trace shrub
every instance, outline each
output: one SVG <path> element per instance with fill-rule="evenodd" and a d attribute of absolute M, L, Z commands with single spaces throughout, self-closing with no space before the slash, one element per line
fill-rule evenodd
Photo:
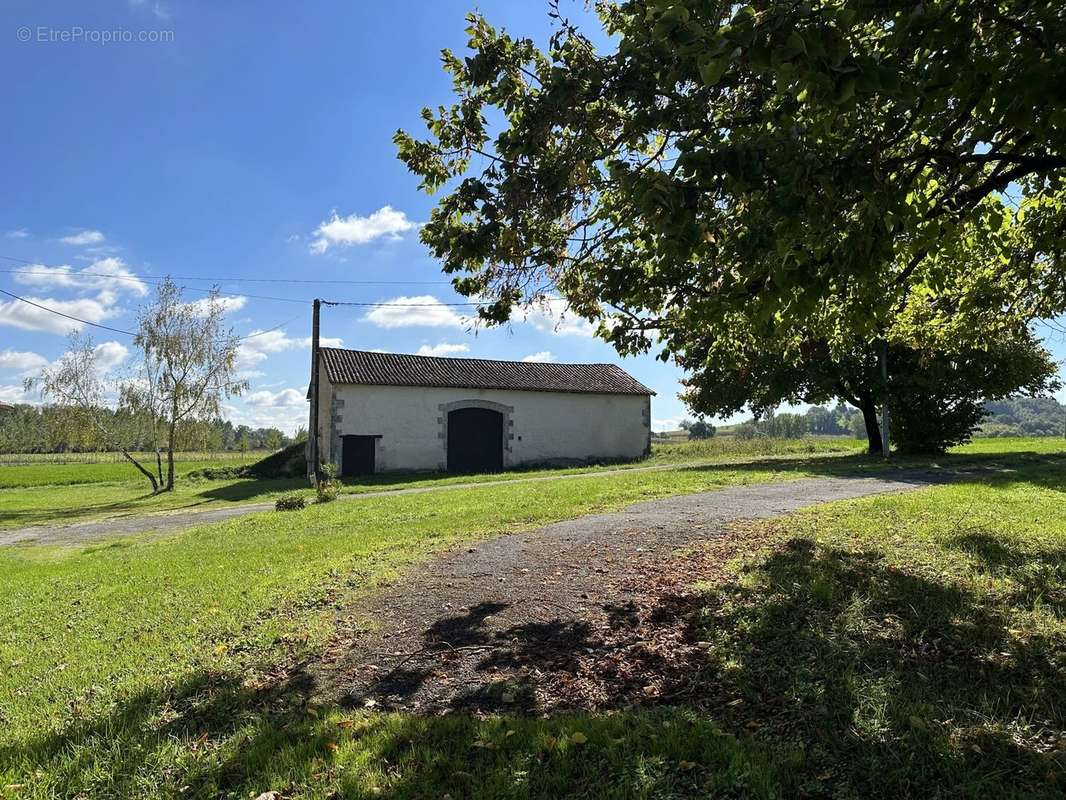
<path fill-rule="evenodd" d="M 330 502 L 336 499 L 339 493 L 339 487 L 336 478 L 336 467 L 332 464 L 324 464 L 320 469 L 320 477 L 316 488 L 317 502 L 322 503 Z"/>
<path fill-rule="evenodd" d="M 712 438 L 716 434 L 716 429 L 714 425 L 702 419 L 698 419 L 688 427 L 688 438 L 691 440 L 704 440 Z"/>
<path fill-rule="evenodd" d="M 276 500 L 275 507 L 276 511 L 297 510 L 305 508 L 306 502 L 304 495 L 292 493 L 281 496 Z"/>
<path fill-rule="evenodd" d="M 193 471 L 188 474 L 189 478 L 197 479 L 216 480 L 229 480 L 246 477 L 246 468 L 242 466 L 230 467 L 209 467 Z"/>

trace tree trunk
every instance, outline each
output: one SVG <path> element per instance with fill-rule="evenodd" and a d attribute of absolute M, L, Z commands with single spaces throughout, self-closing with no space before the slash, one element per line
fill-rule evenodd
<path fill-rule="evenodd" d="M 161 452 L 157 442 L 155 449 L 156 459 L 156 466 L 158 478 L 160 483 L 164 482 L 163 481 L 163 473 Z"/>
<path fill-rule="evenodd" d="M 155 477 L 152 473 L 139 463 L 124 447 L 121 451 L 123 456 L 135 466 L 151 483 L 153 495 L 159 491 L 159 485 Z"/>
<path fill-rule="evenodd" d="M 171 426 L 171 431 L 167 437 L 166 442 L 166 491 L 168 492 L 174 489 L 174 426 Z"/>
<path fill-rule="evenodd" d="M 883 451 L 880 427 L 876 405 L 871 395 L 862 398 L 858 407 L 862 413 L 868 438 L 868 453 L 872 455 L 882 455 Z"/>

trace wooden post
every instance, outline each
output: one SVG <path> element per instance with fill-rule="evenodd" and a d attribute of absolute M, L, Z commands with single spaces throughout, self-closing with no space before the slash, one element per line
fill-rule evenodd
<path fill-rule="evenodd" d="M 884 391 L 882 403 L 881 427 L 882 447 L 882 454 L 885 459 L 890 456 L 889 420 L 888 397 L 888 361 L 887 340 L 883 340 L 880 355 L 880 362 Z"/>
<path fill-rule="evenodd" d="M 319 430 L 319 360 L 320 318 L 321 300 L 316 298 L 313 302 L 312 336 L 311 347 L 311 429 L 309 433 L 309 457 L 308 474 L 312 484 L 317 486 L 320 465 Z"/>

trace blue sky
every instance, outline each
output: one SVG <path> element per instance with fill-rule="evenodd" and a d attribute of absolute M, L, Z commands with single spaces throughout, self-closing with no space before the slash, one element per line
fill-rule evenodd
<path fill-rule="evenodd" d="M 293 429 L 304 422 L 310 309 L 294 301 L 318 296 L 353 301 L 460 302 L 417 238 L 417 223 L 426 219 L 433 202 L 396 158 L 391 136 L 398 127 L 421 133 L 420 109 L 451 101 L 450 82 L 439 66 L 440 48 L 463 49 L 469 0 L 271 4 L 217 0 L 199 2 L 6 0 L 0 13 L 0 69 L 5 76 L 4 190 L 0 200 L 0 288 L 114 328 L 132 329 L 135 307 L 153 288 L 149 280 L 170 274 L 191 289 L 219 283 L 232 304 L 231 321 L 240 335 L 282 326 L 247 343 L 242 358 L 253 388 L 229 409 L 233 421 Z M 666 427 L 685 415 L 678 398 L 680 370 L 647 357 L 622 360 L 578 320 L 535 317 L 503 329 L 468 331 L 454 308 L 365 310 L 346 306 L 325 311 L 322 334 L 354 348 L 512 359 L 617 362 L 658 393 L 652 402 L 655 428 Z M 61 354 L 68 322 L 13 302 L 0 302 L 0 400 L 21 400 L 21 376 Z M 484 0 L 478 5 L 494 24 L 545 42 L 551 32 L 546 3 Z M 311 285 L 234 282 L 233 278 L 392 281 L 392 285 Z M 120 366 L 128 337 L 95 330 L 103 361 Z"/>

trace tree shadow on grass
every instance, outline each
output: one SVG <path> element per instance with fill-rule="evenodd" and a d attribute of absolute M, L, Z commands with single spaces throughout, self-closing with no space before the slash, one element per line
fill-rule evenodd
<path fill-rule="evenodd" d="M 347 713 L 313 703 L 311 679 L 301 670 L 266 688 L 249 688 L 236 676 L 199 672 L 165 691 L 146 691 L 124 701 L 107 714 L 69 723 L 60 733 L 42 735 L 21 745 L 0 748 L 0 775 L 36 797 L 181 798 L 253 797 L 275 790 L 279 797 L 388 798 L 465 797 L 493 798 L 624 797 L 702 797 L 719 790 L 746 797 L 773 798 L 788 784 L 788 769 L 798 758 L 794 748 L 779 750 L 754 742 L 739 742 L 702 717 L 677 708 L 606 716 L 558 715 L 551 717 L 412 716 L 361 711 Z"/>
<path fill-rule="evenodd" d="M 505 704 L 509 714 L 400 715 L 323 705 L 308 672 L 296 667 L 267 679 L 199 671 L 172 686 L 129 697 L 102 714 L 74 718 L 62 730 L 0 749 L 0 776 L 40 783 L 39 796 L 144 797 L 248 797 L 273 789 L 283 796 L 423 798 L 444 796 L 493 798 L 604 797 L 1061 797 L 1066 785 L 1061 747 L 1066 701 L 1062 641 L 1035 631 L 1015 633 L 1001 598 L 977 595 L 934 572 L 906 571 L 885 563 L 877 553 L 849 552 L 795 539 L 749 567 L 740 577 L 684 599 L 665 596 L 639 616 L 640 623 L 676 629 L 699 658 L 674 660 L 668 648 L 640 648 L 642 638 L 653 639 L 626 606 L 607 609 L 612 628 L 633 627 L 637 675 L 659 672 L 684 693 L 644 697 L 624 670 L 612 674 L 602 632 L 580 619 L 518 625 L 500 634 L 486 632 L 485 620 L 504 604 L 487 603 L 426 628 L 426 641 L 511 646 L 487 648 L 476 656 L 485 680 L 457 698 L 453 708 L 484 707 L 499 669 L 532 668 L 531 679 L 557 687 L 593 664 L 607 691 L 595 712 L 514 713 L 516 702 Z M 1022 569 L 1031 556 L 970 540 L 970 549 L 984 548 L 994 568 Z M 430 677 L 416 664 L 399 668 L 413 684 Z"/>
<path fill-rule="evenodd" d="M 931 573 L 906 572 L 883 562 L 879 555 L 821 547 L 807 540 L 793 540 L 750 569 L 743 579 L 708 593 L 700 634 L 713 643 L 700 681 L 709 692 L 701 706 L 732 732 L 752 731 L 767 741 L 805 740 L 808 769 L 852 796 L 923 796 L 1054 797 L 1066 790 L 1066 760 L 1062 752 L 1066 683 L 1061 679 L 1066 664 L 1061 637 L 1012 630 L 1012 620 L 1000 597 L 978 596 Z"/>
<path fill-rule="evenodd" d="M 296 478 L 284 478 L 280 479 L 242 479 L 226 485 L 210 488 L 196 494 L 196 496 L 212 500 L 219 500 L 229 502 L 241 502 L 256 498 L 262 499 L 263 496 L 274 492 L 291 491 L 309 488 L 306 479 Z"/>
<path fill-rule="evenodd" d="M 950 453 L 933 457 L 913 457 L 895 456 L 889 462 L 880 457 L 863 454 L 836 456 L 799 456 L 763 458 L 709 465 L 678 465 L 678 469 L 691 472 L 748 471 L 769 471 L 841 478 L 885 478 L 931 485 L 950 483 L 982 483 L 995 485 L 1022 481 L 1060 492 L 1066 492 L 1066 453 L 1046 453 L 1017 451 L 1009 454 L 982 454 Z"/>

